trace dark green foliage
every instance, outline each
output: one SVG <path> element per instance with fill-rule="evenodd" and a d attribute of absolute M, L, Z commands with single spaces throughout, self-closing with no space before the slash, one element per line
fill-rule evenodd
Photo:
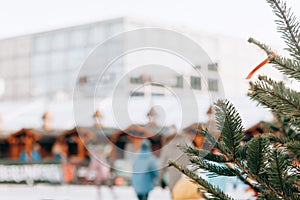
<path fill-rule="evenodd" d="M 172 162 L 170 164 L 180 170 L 194 181 L 203 187 L 202 191 L 209 194 L 206 198 L 219 199 L 231 199 L 218 188 L 215 187 L 199 177 L 195 170 L 199 169 L 203 169 L 211 176 L 235 176 L 258 192 L 259 195 L 257 199 L 276 200 L 286 199 L 287 200 L 300 200 L 300 194 L 300 95 L 299 91 L 289 88 L 282 82 L 275 81 L 265 76 L 259 76 L 258 80 L 250 83 L 250 87 L 249 96 L 255 101 L 272 111 L 277 120 L 274 123 L 266 124 L 271 132 L 253 137 L 246 143 L 242 142 L 244 138 L 242 122 L 237 111 L 229 101 L 225 100 L 220 100 L 215 104 L 216 116 L 216 123 L 220 136 L 219 140 L 207 130 L 203 130 L 198 133 L 205 137 L 205 141 L 219 153 L 216 154 L 207 150 L 185 146 L 181 148 L 189 155 L 191 164 L 194 170 L 189 170 Z M 269 63 L 275 64 L 274 67 L 295 81 L 300 81 L 300 25 L 295 16 L 282 0 L 266 0 L 270 5 L 278 19 L 276 21 L 278 29 L 288 48 L 286 49 L 290 54 L 291 58 L 285 58 L 279 55 L 274 55 L 272 49 L 266 45 L 252 38 L 248 41 L 263 49 L 269 57 Z"/>
<path fill-rule="evenodd" d="M 173 166 L 179 170 L 187 176 L 193 180 L 191 181 L 193 181 L 201 186 L 202 186 L 201 191 L 204 191 L 204 195 L 205 195 L 207 199 L 226 200 L 231 200 L 233 199 L 221 191 L 218 187 L 216 187 L 209 183 L 204 179 L 199 176 L 194 172 L 193 171 L 186 168 L 187 167 L 177 165 L 175 162 L 170 161 L 168 165 Z"/>
<path fill-rule="evenodd" d="M 258 177 L 264 172 L 265 172 L 265 166 L 267 159 L 266 151 L 268 150 L 267 147 L 269 146 L 269 142 L 267 139 L 263 138 L 260 136 L 256 137 L 255 137 L 248 142 L 248 147 L 246 151 L 246 156 L 247 164 L 249 171 L 249 172 Z"/>
<path fill-rule="evenodd" d="M 225 176 L 235 176 L 239 173 L 237 170 L 233 169 L 222 163 L 222 164 L 212 162 L 206 159 L 204 159 L 197 157 L 199 158 L 191 158 L 190 161 L 193 166 L 196 166 L 196 169 L 203 169 L 209 172 L 208 176 L 213 177 L 218 175 Z"/>
<path fill-rule="evenodd" d="M 273 81 L 273 80 L 264 76 L 259 76 L 259 80 L 253 83 L 250 83 L 250 95 L 252 99 L 257 100 L 260 104 L 265 106 L 268 108 L 272 109 L 273 112 L 288 117 L 295 126 L 300 127 L 300 93 L 293 90 L 289 88 L 285 87 L 284 83 L 280 82 Z"/>
<path fill-rule="evenodd" d="M 216 119 L 217 127 L 220 133 L 222 146 L 222 150 L 226 152 L 229 156 L 231 159 L 236 157 L 236 155 L 244 136 L 243 133 L 243 128 L 241 119 L 237 111 L 234 107 L 229 101 L 225 100 L 219 100 L 216 104 L 215 111 L 216 109 Z"/>
<path fill-rule="evenodd" d="M 225 162 L 229 162 L 229 160 L 223 155 L 217 155 L 212 153 L 212 152 L 202 149 L 194 148 L 190 146 L 183 146 L 182 149 L 183 151 L 192 157 L 192 156 L 199 157 L 204 157 L 209 160 L 216 162 L 224 163 Z"/>
<path fill-rule="evenodd" d="M 280 200 L 282 199 L 276 196 L 276 195 L 272 193 L 267 193 L 269 194 L 260 194 L 257 199 L 258 200 Z"/>
<path fill-rule="evenodd" d="M 275 64 L 275 67 L 284 74 L 288 76 L 289 78 L 293 78 L 299 81 L 300 79 L 300 61 L 298 60 L 294 60 L 289 58 L 285 58 L 279 55 L 274 56 L 276 57 L 271 56 L 274 51 L 271 48 L 264 44 L 252 38 L 251 37 L 248 41 L 255 44 L 266 52 L 269 57 L 271 57 L 270 62 L 270 63 Z"/>
<path fill-rule="evenodd" d="M 277 29 L 279 33 L 281 33 L 282 37 L 287 45 L 288 46 L 287 50 L 296 60 L 300 60 L 300 32 L 299 30 L 300 26 L 299 22 L 296 17 L 291 10 L 291 8 L 287 8 L 286 4 L 287 3 L 281 0 L 267 0 L 267 1 L 273 10 L 274 14 L 278 17 L 275 21 L 277 25 Z"/>

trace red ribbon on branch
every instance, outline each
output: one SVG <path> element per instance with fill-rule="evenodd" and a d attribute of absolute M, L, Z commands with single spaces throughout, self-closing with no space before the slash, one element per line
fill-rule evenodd
<path fill-rule="evenodd" d="M 271 54 L 272 55 L 264 60 L 259 64 L 250 72 L 246 78 L 247 79 L 251 79 L 251 78 L 255 72 L 266 64 L 270 61 L 270 57 L 271 57 L 275 57 L 276 55 L 274 52 Z"/>

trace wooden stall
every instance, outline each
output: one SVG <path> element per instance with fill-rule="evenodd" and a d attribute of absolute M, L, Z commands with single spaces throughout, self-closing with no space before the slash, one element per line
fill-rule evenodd
<path fill-rule="evenodd" d="M 139 150 L 141 141 L 145 139 L 149 139 L 151 141 L 152 145 L 152 150 L 156 156 L 160 153 L 157 151 L 161 148 L 162 144 L 162 139 L 163 135 L 167 133 L 169 129 L 166 127 L 161 127 L 150 125 L 137 125 L 136 124 L 129 126 L 125 131 L 119 130 L 112 134 L 111 138 L 109 139 L 114 143 L 114 147 L 112 157 L 115 159 L 121 159 L 125 157 L 124 152 L 128 151 L 131 152 L 135 152 Z"/>
<path fill-rule="evenodd" d="M 40 138 L 41 137 L 39 133 L 33 129 L 26 128 L 22 128 L 22 129 L 13 133 L 8 137 L 9 149 L 10 153 L 9 154 L 9 158 L 13 159 L 17 159 L 19 158 L 22 151 L 29 152 L 32 150 L 34 145 Z"/>
<path fill-rule="evenodd" d="M 6 132 L 2 131 L 0 131 L 0 159 L 4 158 L 4 159 L 9 157 L 10 156 L 10 152 L 8 138 L 7 140 L 8 134 Z"/>
<path fill-rule="evenodd" d="M 251 138 L 257 135 L 259 135 L 265 133 L 270 133 L 271 131 L 270 127 L 271 125 L 272 124 L 267 122 L 261 121 L 256 124 L 252 126 L 246 130 L 244 131 L 245 137 L 245 142 L 249 141 Z"/>
<path fill-rule="evenodd" d="M 48 130 L 44 129 L 35 129 L 40 135 L 38 142 L 39 143 L 41 147 L 40 152 L 43 159 L 50 160 L 54 159 L 53 151 L 53 147 L 58 137 L 58 136 L 62 134 L 64 130 L 58 129 L 56 130 L 52 129 Z"/>
<path fill-rule="evenodd" d="M 194 123 L 189 126 L 183 129 L 183 133 L 188 135 L 193 142 L 196 148 L 202 148 L 202 147 L 204 143 L 204 139 L 205 139 L 200 133 L 199 135 L 199 131 L 205 127 L 206 125 L 202 123 Z"/>
<path fill-rule="evenodd" d="M 85 143 L 94 138 L 94 133 L 82 127 L 76 127 L 72 129 L 64 131 L 62 134 L 57 137 L 56 141 L 60 143 L 65 147 L 64 150 L 67 157 L 73 160 L 77 160 L 80 161 L 85 159 L 88 155 L 87 150 L 85 147 Z"/>

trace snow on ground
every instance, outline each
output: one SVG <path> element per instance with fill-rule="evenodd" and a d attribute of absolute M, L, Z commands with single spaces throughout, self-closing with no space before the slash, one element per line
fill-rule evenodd
<path fill-rule="evenodd" d="M 70 200 L 137 200 L 133 188 L 129 186 L 119 186 L 111 188 L 104 186 L 100 187 L 91 185 L 52 185 L 40 184 L 32 186 L 24 185 L 4 184 L 0 184 L 0 199 L 7 200 Z M 225 190 L 231 196 L 238 200 L 253 199 L 251 192 L 246 192 L 244 186 L 240 185 L 235 189 L 230 187 Z M 157 186 L 149 195 L 149 200 L 171 200 L 170 193 L 168 189 L 163 189 Z"/>
<path fill-rule="evenodd" d="M 0 185 L 0 198 L 4 200 L 20 200 L 18 199 L 27 200 L 133 200 L 137 199 L 135 195 L 134 191 L 131 187 L 123 186 L 125 187 L 120 186 L 111 188 L 104 186 L 100 188 L 96 186 L 92 186 L 60 185 L 55 186 L 51 185 L 43 185 L 39 184 L 34 186 L 18 185 Z M 149 194 L 149 200 L 170 200 L 170 194 L 168 190 L 164 190 L 158 187 L 157 187 Z"/>

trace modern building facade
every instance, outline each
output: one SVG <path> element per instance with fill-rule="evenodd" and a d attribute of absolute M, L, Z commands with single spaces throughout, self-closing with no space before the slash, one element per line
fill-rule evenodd
<path fill-rule="evenodd" d="M 18 99 L 42 97 L 50 98 L 71 98 L 74 87 L 76 82 L 76 78 L 81 65 L 98 44 L 115 35 L 130 30 L 146 27 L 160 27 L 156 25 L 143 21 L 139 21 L 127 18 L 119 18 L 115 19 L 77 26 L 60 29 L 1 40 L 0 41 L 0 99 Z M 197 92 L 205 92 L 219 93 L 221 81 L 217 77 L 219 64 L 216 59 L 206 66 L 201 66 L 201 70 L 209 71 L 207 80 L 205 80 L 197 74 L 186 71 L 179 73 L 181 74 L 169 77 L 170 87 L 177 89 L 192 89 Z M 102 83 L 103 88 L 101 90 L 100 96 L 107 96 L 112 89 L 114 81 L 116 81 L 134 65 L 138 66 L 141 61 L 144 62 L 147 56 L 142 56 L 138 55 L 120 59 L 106 76 L 106 83 Z M 125 79 L 126 92 L 133 96 L 142 96 L 146 95 L 148 88 L 136 89 L 135 86 L 153 78 L 146 73 L 141 72 L 135 73 Z M 117 55 L 125 41 L 119 41 L 106 47 L 104 58 L 109 54 L 113 54 Z M 96 84 L 97 78 L 90 74 L 90 76 L 79 77 L 77 83 L 83 85 Z M 168 94 L 167 90 L 157 85 L 152 85 L 152 91 L 150 95 L 157 96 L 162 96 Z M 217 39 L 199 37 L 195 32 L 194 36 L 209 43 L 214 52 L 218 52 Z M 159 57 L 157 57 L 159 63 Z"/>
<path fill-rule="evenodd" d="M 94 94 L 92 89 L 98 84 L 100 89 L 96 91 L 96 96 L 104 100 L 98 101 L 97 108 L 103 113 L 104 119 L 102 119 L 104 126 L 115 127 L 114 118 L 111 108 L 114 97 L 111 93 L 117 88 L 125 95 L 137 97 L 135 102 L 128 102 L 133 123 L 147 123 L 146 115 L 152 105 L 160 105 L 168 115 L 163 116 L 167 125 L 171 125 L 181 121 L 177 99 L 172 97 L 161 98 L 176 93 L 186 97 L 185 101 L 192 105 L 188 109 L 195 109 L 185 92 L 193 92 L 199 96 L 199 121 L 206 122 L 206 111 L 213 102 L 206 96 L 210 95 L 231 97 L 237 107 L 244 115 L 246 124 L 253 125 L 252 120 L 266 120 L 264 111 L 260 116 L 247 117 L 256 106 L 249 107 L 249 100 L 245 97 L 248 87 L 248 82 L 244 79 L 254 66 L 263 60 L 266 55 L 254 46 L 241 39 L 209 33 L 201 32 L 182 27 L 175 27 L 129 18 L 118 18 L 108 20 L 11 38 L 0 40 L 0 113 L 3 129 L 16 129 L 26 127 L 38 127 L 42 125 L 41 117 L 46 110 L 53 115 L 53 127 L 60 128 L 74 128 L 74 121 L 72 95 L 76 84 L 85 91 L 89 91 L 83 97 L 90 97 Z M 155 27 L 172 30 L 182 33 L 196 42 L 207 52 L 211 62 L 190 67 L 181 60 L 164 53 L 148 50 L 131 53 L 118 59 L 101 77 L 93 71 L 87 71 L 77 77 L 83 63 L 92 63 L 96 69 L 104 69 L 102 63 L 108 57 L 120 55 L 127 41 L 117 41 L 105 46 L 101 56 L 96 54 L 96 61 L 91 58 L 96 47 L 108 39 L 120 33 L 147 27 Z M 88 126 L 94 123 L 92 116 L 95 110 L 87 113 L 83 105 L 81 116 L 86 120 L 81 125 Z M 258 72 L 270 76 L 274 75 L 271 68 L 265 67 Z M 160 66 L 167 66 L 174 67 L 179 70 L 168 73 L 168 69 Z M 195 123 L 197 119 L 191 118 L 188 123 Z M 140 97 L 151 96 L 144 101 Z M 189 49 L 182 49 L 188 52 L 193 50 Z M 195 73 L 195 68 L 201 74 Z M 275 80 L 283 78 L 276 76 Z M 160 41 L 165 42 L 163 36 Z M 147 100 L 152 98 L 152 102 Z M 225 95 L 222 93 L 224 88 Z"/>

